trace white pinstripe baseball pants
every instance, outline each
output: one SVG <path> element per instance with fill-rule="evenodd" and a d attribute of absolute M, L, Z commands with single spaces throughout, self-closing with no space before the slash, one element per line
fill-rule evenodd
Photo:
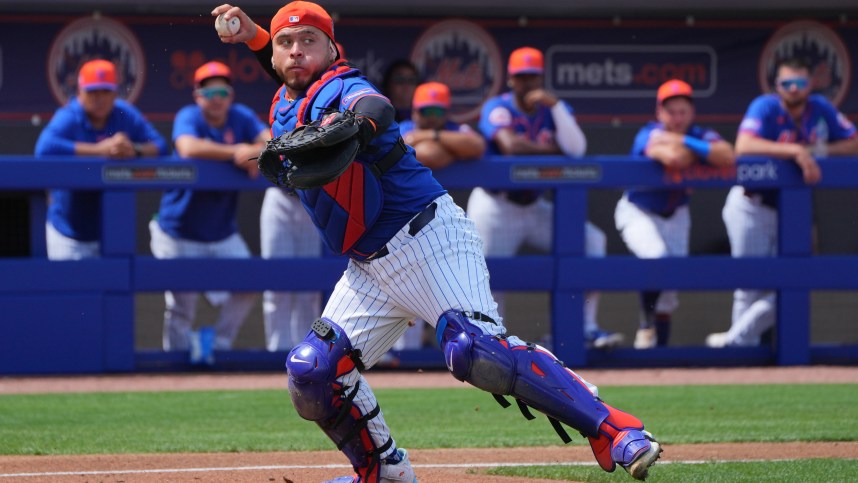
<path fill-rule="evenodd" d="M 355 349 L 360 350 L 366 368 L 373 366 L 392 346 L 408 326 L 408 319 L 421 318 L 434 327 L 440 315 L 450 309 L 481 312 L 494 319 L 498 324 L 474 321 L 488 335 L 502 335 L 506 332 L 489 287 L 489 276 L 482 250 L 482 243 L 472 222 L 447 194 L 435 200 L 437 207 L 435 218 L 414 236 L 409 235 L 409 225 L 405 225 L 387 245 L 389 255 L 367 262 L 350 261 L 323 312 L 323 316 L 331 319 L 343 328 Z M 377 405 L 376 399 L 366 379 L 355 370 L 341 377 L 341 383 L 352 387 L 360 380 L 360 389 L 353 402 L 365 415 Z M 389 429 L 380 414 L 366 425 L 375 442 L 382 445 L 390 436 Z M 518 337 L 512 336 L 506 338 L 512 347 L 525 344 Z M 594 394 L 598 395 L 597 388 L 585 382 Z"/>

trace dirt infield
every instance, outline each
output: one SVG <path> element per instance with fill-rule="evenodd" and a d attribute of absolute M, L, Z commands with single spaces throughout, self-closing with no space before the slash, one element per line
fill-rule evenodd
<path fill-rule="evenodd" d="M 344 456 L 337 452 L 278 452 L 270 453 L 166 454 L 57 456 L 0 456 L 0 482 L 142 482 L 272 482 L 293 483 L 316 482 L 351 473 Z M 65 392 L 137 391 L 236 389 L 285 389 L 285 377 L 281 374 L 193 374 L 189 375 L 146 375 L 83 377 L 0 378 L 0 394 Z M 422 483 L 466 482 L 471 483 L 509 482 L 522 480 L 486 475 L 484 470 L 498 465 L 522 463 L 543 464 L 594 464 L 588 446 L 572 445 L 531 448 L 478 449 L 413 449 L 411 459 Z M 858 367 L 811 367 L 767 368 L 712 369 L 584 370 L 578 374 L 599 386 L 622 385 L 692 384 L 858 383 Z M 855 458 L 858 453 L 858 442 L 840 443 L 763 443 L 672 445 L 666 448 L 662 462 L 767 459 L 774 453 L 780 458 Z M 370 373 L 366 376 L 373 387 L 457 387 L 463 385 L 444 372 L 419 373 L 411 372 Z M 530 478 L 529 483 L 548 482 Z"/>

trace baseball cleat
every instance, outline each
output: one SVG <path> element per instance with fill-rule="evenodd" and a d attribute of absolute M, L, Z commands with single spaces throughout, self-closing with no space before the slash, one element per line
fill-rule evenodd
<path fill-rule="evenodd" d="M 727 332 L 722 332 L 720 333 L 714 333 L 710 334 L 706 337 L 705 344 L 707 347 L 714 348 L 723 348 L 728 346 L 729 341 Z"/>
<path fill-rule="evenodd" d="M 624 335 L 620 333 L 597 330 L 586 334 L 585 338 L 588 348 L 601 349 L 611 349 L 620 346 L 624 340 Z"/>
<path fill-rule="evenodd" d="M 400 448 L 395 452 L 382 461 L 378 483 L 418 483 L 409 459 L 407 450 Z M 358 475 L 352 476 L 345 476 L 323 482 L 326 483 L 362 483 L 364 480 Z"/>
<path fill-rule="evenodd" d="M 634 349 L 648 349 L 656 347 L 657 340 L 655 327 L 650 327 L 648 328 L 639 328 L 636 333 L 634 344 Z"/>
<path fill-rule="evenodd" d="M 661 446 L 649 432 L 641 430 L 626 430 L 617 435 L 612 445 L 611 452 L 612 459 L 621 466 L 634 478 L 638 480 L 645 480 L 648 475 L 648 470 L 660 456 L 663 450 Z"/>

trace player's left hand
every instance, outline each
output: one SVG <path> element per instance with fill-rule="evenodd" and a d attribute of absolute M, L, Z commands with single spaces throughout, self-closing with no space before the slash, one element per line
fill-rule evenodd
<path fill-rule="evenodd" d="M 820 168 L 816 160 L 812 156 L 809 151 L 805 149 L 800 149 L 795 159 L 795 161 L 802 171 L 803 179 L 806 184 L 815 184 L 819 182 L 822 176 Z"/>
<path fill-rule="evenodd" d="M 259 175 L 258 165 L 255 158 L 258 154 L 260 149 L 260 145 L 245 143 L 237 144 L 233 157 L 233 164 L 237 167 L 246 171 L 247 171 L 249 177 L 253 179 L 257 178 Z"/>
<path fill-rule="evenodd" d="M 212 10 L 211 15 L 216 19 L 221 13 L 226 13 L 226 18 L 238 17 L 240 24 L 239 30 L 236 34 L 229 36 L 225 36 L 218 33 L 219 37 L 223 43 L 241 43 L 250 41 L 255 37 L 257 29 L 256 23 L 245 13 L 238 7 L 233 6 L 229 4 L 223 4 Z"/>
<path fill-rule="evenodd" d="M 529 92 L 524 96 L 524 101 L 528 110 L 538 105 L 542 105 L 550 108 L 557 104 L 558 99 L 555 95 L 544 89 L 540 88 Z"/>

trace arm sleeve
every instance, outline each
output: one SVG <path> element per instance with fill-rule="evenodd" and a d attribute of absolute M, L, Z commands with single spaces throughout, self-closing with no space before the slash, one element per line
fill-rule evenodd
<path fill-rule="evenodd" d="M 257 60 L 265 72 L 278 84 L 282 84 L 283 80 L 279 76 L 273 67 L 271 61 L 273 53 L 273 49 L 271 39 L 259 50 L 253 52 Z"/>
<path fill-rule="evenodd" d="M 566 156 L 578 157 L 582 156 L 586 153 L 587 143 L 584 134 L 580 127 L 577 123 L 568 106 L 563 102 L 559 100 L 551 109 L 552 116 L 554 120 L 556 128 L 556 139 L 557 143 Z"/>
<path fill-rule="evenodd" d="M 73 136 L 72 129 L 73 118 L 66 110 L 61 109 L 56 112 L 54 116 L 41 132 L 36 143 L 35 150 L 35 155 L 39 156 L 44 155 L 74 155 L 76 142 Z"/>
<path fill-rule="evenodd" d="M 356 117 L 366 117 L 372 120 L 375 125 L 375 130 L 376 134 L 383 133 L 390 127 L 394 120 L 395 110 L 391 104 L 383 97 L 379 95 L 368 95 L 358 99 L 353 105 L 353 109 L 355 113 Z"/>
<path fill-rule="evenodd" d="M 648 124 L 639 130 L 634 140 L 630 155 L 637 155 L 641 156 L 645 155 L 646 146 L 647 146 L 649 138 L 653 128 L 652 124 Z"/>
<path fill-rule="evenodd" d="M 739 133 L 746 133 L 756 137 L 765 137 L 764 128 L 765 130 L 764 121 L 768 110 L 765 104 L 765 99 L 761 97 L 754 100 L 749 106 L 739 126 Z"/>

